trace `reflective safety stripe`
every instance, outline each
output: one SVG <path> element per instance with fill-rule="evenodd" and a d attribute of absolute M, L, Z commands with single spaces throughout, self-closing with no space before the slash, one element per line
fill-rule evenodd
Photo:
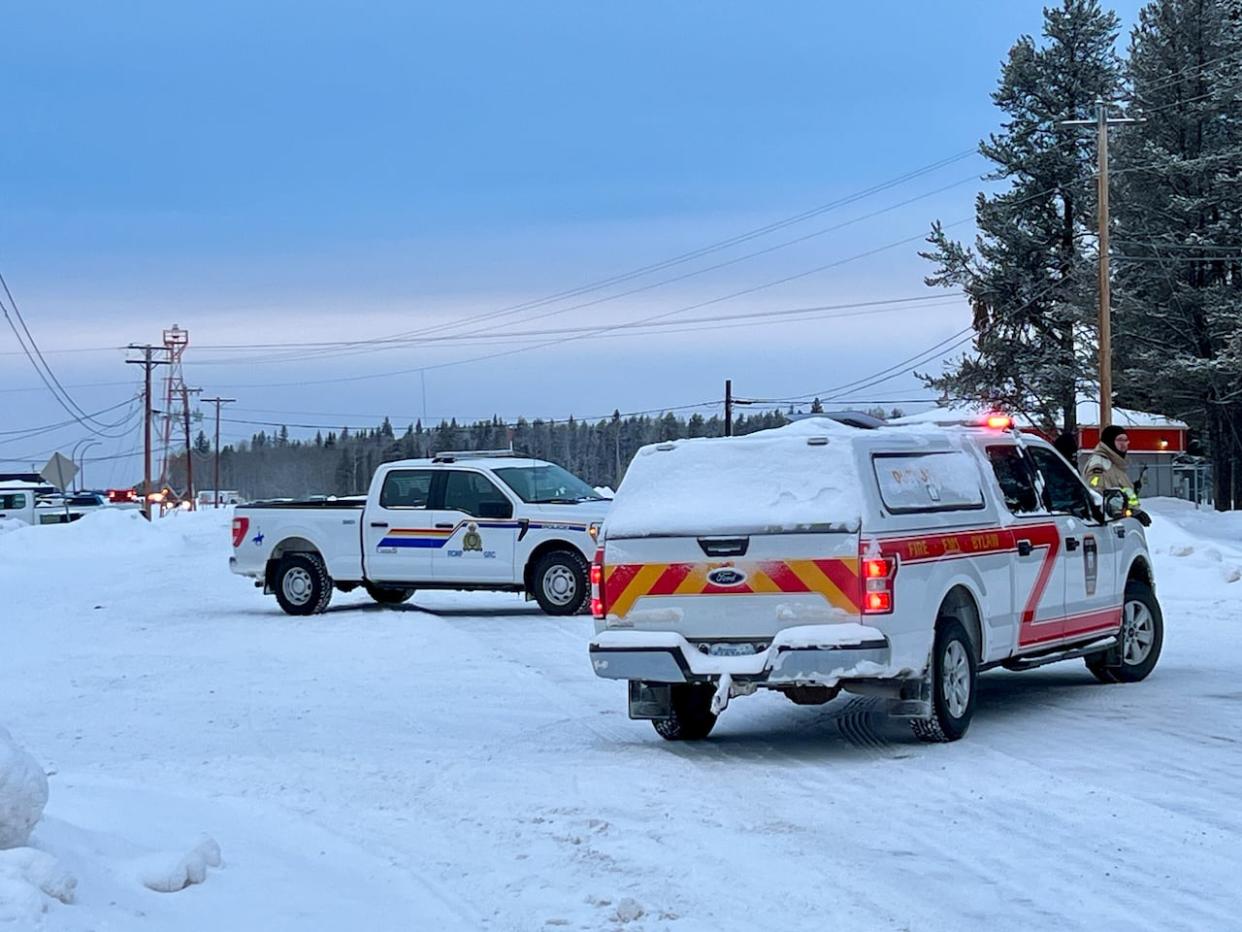
<path fill-rule="evenodd" d="M 650 597 L 676 597 L 710 595 L 782 595 L 796 593 L 817 595 L 847 614 L 860 615 L 861 591 L 858 575 L 858 560 L 854 558 L 838 559 L 811 559 L 750 562 L 663 564 L 616 564 L 606 567 L 607 615 L 624 618 L 639 599 Z M 736 570 L 742 581 L 729 585 L 713 582 L 709 576 L 712 571 L 726 568 Z"/>

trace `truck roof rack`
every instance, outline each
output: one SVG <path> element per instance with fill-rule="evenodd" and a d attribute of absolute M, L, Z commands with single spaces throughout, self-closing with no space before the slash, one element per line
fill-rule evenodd
<path fill-rule="evenodd" d="M 527 455 L 509 448 L 500 450 L 447 451 L 438 452 L 433 455 L 433 462 L 442 463 L 450 463 L 462 459 L 489 458 L 528 458 Z"/>

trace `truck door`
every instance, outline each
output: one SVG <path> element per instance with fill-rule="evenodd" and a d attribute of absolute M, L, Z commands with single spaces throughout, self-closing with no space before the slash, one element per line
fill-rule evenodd
<path fill-rule="evenodd" d="M 0 518 L 9 518 L 23 521 L 33 524 L 33 494 L 25 492 L 0 492 Z"/>
<path fill-rule="evenodd" d="M 1011 542 L 1013 653 L 1021 653 L 1024 649 L 1060 638 L 1065 611 L 1065 570 L 1061 549 L 1062 530 L 1039 499 L 1032 464 L 1015 444 L 997 444 L 988 447 L 986 452 L 1004 497 L 1004 504 L 1014 519 L 1004 530 L 1007 541 Z"/>
<path fill-rule="evenodd" d="M 433 555 L 435 548 L 443 544 L 444 538 L 433 529 L 436 513 L 429 508 L 432 484 L 436 471 L 429 469 L 393 469 L 386 474 L 377 499 L 368 503 L 364 512 L 362 533 L 364 570 L 367 578 L 377 582 L 415 582 L 433 579 Z"/>
<path fill-rule="evenodd" d="M 1066 527 L 1063 539 L 1066 588 L 1066 605 L 1062 636 L 1068 637 L 1115 630 L 1120 624 L 1121 593 L 1117 589 L 1118 538 L 1103 523 L 1092 507 L 1088 490 L 1075 472 L 1054 451 L 1038 446 L 1030 446 L 1028 451 L 1044 479 L 1049 508 Z"/>
<path fill-rule="evenodd" d="M 434 530 L 443 536 L 444 544 L 433 551 L 434 576 L 437 581 L 492 583 L 509 583 L 515 580 L 515 550 L 519 524 L 514 518 L 514 505 L 507 495 L 484 473 L 462 469 L 446 470 L 441 501 L 435 512 Z"/>

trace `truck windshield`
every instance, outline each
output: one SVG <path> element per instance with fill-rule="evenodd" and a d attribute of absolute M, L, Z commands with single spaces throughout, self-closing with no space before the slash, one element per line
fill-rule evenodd
<path fill-rule="evenodd" d="M 525 467 L 509 467 L 494 469 L 495 474 L 527 504 L 575 504 L 583 501 L 602 500 L 601 496 L 587 483 L 561 467 L 550 464 Z"/>

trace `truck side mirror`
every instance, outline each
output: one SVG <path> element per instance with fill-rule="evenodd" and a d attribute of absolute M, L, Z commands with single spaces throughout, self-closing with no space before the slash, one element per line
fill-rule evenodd
<path fill-rule="evenodd" d="M 1128 504 L 1122 491 L 1115 489 L 1109 489 L 1103 493 L 1103 511 L 1107 520 L 1114 521 L 1126 516 L 1128 509 Z"/>

